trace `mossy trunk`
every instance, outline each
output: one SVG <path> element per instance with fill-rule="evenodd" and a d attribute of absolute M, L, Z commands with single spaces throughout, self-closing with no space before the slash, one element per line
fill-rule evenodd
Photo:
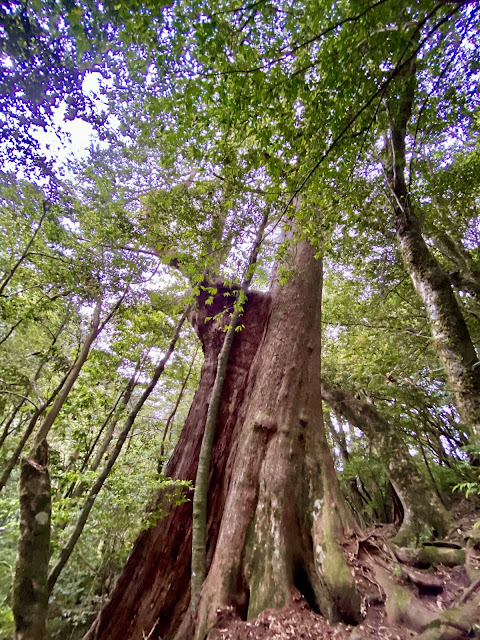
<path fill-rule="evenodd" d="M 267 608 L 280 607 L 291 598 L 292 587 L 298 587 L 312 607 L 334 620 L 359 621 L 360 600 L 342 551 L 342 541 L 356 526 L 342 498 L 323 428 L 320 380 L 322 266 L 308 242 L 297 244 L 291 266 L 293 274 L 284 286 L 277 286 L 268 294 L 250 293 L 242 323 L 246 327 L 235 336 L 220 405 L 210 473 L 207 531 L 207 577 L 202 589 L 196 617 L 189 614 L 189 574 L 191 530 L 191 504 L 176 507 L 154 528 L 141 534 L 109 603 L 86 637 L 100 640 L 180 639 L 205 638 L 217 622 L 218 609 L 231 606 L 239 617 L 248 618 Z M 209 394 L 215 377 L 216 361 L 224 335 L 211 322 L 204 323 L 205 315 L 213 316 L 225 302 L 221 286 L 212 307 L 204 308 L 200 299 L 197 315 L 191 319 L 203 341 L 206 356 L 200 384 L 179 442 L 166 471 L 175 477 L 194 478 Z"/>
<path fill-rule="evenodd" d="M 444 536 L 452 525 L 451 517 L 442 504 L 434 488 L 420 471 L 398 431 L 397 425 L 391 424 L 370 404 L 362 401 L 322 380 L 322 397 L 332 408 L 349 422 L 363 431 L 380 459 L 403 507 L 403 521 L 395 540 L 398 545 L 417 543 L 420 539 L 435 536 Z"/>
<path fill-rule="evenodd" d="M 47 464 L 48 452 L 47 443 L 43 440 L 31 457 L 22 459 L 20 473 L 20 535 L 18 543 L 18 554 L 14 581 L 12 606 L 15 620 L 15 640 L 44 640 L 49 598 L 48 577 L 48 566 L 50 554 L 51 487 Z"/>

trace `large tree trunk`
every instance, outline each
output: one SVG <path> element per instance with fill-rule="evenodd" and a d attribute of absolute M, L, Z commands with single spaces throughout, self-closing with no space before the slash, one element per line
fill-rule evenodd
<path fill-rule="evenodd" d="M 395 540 L 396 544 L 405 545 L 418 542 L 420 537 L 436 535 L 443 536 L 448 532 L 452 523 L 450 516 L 440 501 L 434 489 L 419 470 L 406 445 L 398 431 L 397 425 L 390 425 L 373 406 L 357 399 L 343 390 L 332 386 L 323 379 L 322 384 L 322 398 L 351 424 L 361 429 L 372 444 L 385 469 L 388 476 L 403 507 L 403 521 Z"/>
<path fill-rule="evenodd" d="M 440 266 L 424 240 L 418 220 L 415 214 L 405 178 L 406 152 L 405 142 L 407 125 L 411 115 L 416 83 L 416 68 L 413 60 L 398 80 L 398 95 L 389 102 L 390 132 L 388 143 L 388 162 L 386 170 L 396 229 L 397 244 L 404 263 L 412 279 L 415 289 L 423 301 L 434 340 L 435 347 L 446 373 L 461 419 L 477 440 L 480 438 L 480 370 L 479 361 L 466 324 L 451 286 L 450 278 Z"/>
<path fill-rule="evenodd" d="M 291 588 L 297 586 L 312 606 L 331 618 L 358 621 L 360 602 L 340 547 L 343 533 L 356 527 L 342 499 L 323 428 L 320 381 L 320 323 L 322 270 L 311 246 L 304 242 L 296 246 L 292 276 L 284 287 L 276 287 L 270 294 L 250 293 L 242 323 L 246 328 L 237 334 L 230 357 L 212 456 L 209 497 L 207 578 L 203 586 L 195 621 L 189 614 L 189 574 L 191 531 L 191 503 L 170 508 L 168 515 L 153 528 L 140 534 L 110 601 L 86 637 L 99 640 L 127 640 L 205 637 L 217 620 L 217 610 L 231 605 L 241 618 L 252 617 L 265 608 L 282 606 L 291 596 Z M 213 316 L 225 303 L 221 287 L 212 307 L 203 307 L 201 299 L 196 317 L 191 319 L 204 343 L 205 357 L 200 384 L 180 439 L 166 470 L 169 476 L 190 479 L 194 478 L 207 407 L 223 335 L 212 322 L 204 323 L 205 316 Z"/>
<path fill-rule="evenodd" d="M 161 637 L 172 637 L 189 605 L 192 503 L 188 501 L 178 506 L 169 506 L 167 515 L 154 527 L 141 533 L 136 542 L 109 602 L 87 635 L 89 639 L 142 639 L 154 629 Z M 267 294 L 250 294 L 244 317 L 245 329 L 237 334 L 230 356 L 218 423 L 212 457 L 209 503 L 208 538 L 210 555 L 215 546 L 227 488 L 231 475 L 229 456 L 234 441 L 233 432 L 244 395 L 250 368 L 262 338 L 269 315 L 270 299 Z M 222 295 L 230 291 L 219 285 L 213 304 L 205 307 L 206 293 L 202 291 L 196 312 L 190 316 L 190 320 L 201 340 L 205 356 L 200 382 L 179 440 L 165 470 L 165 475 L 173 478 L 194 481 L 209 399 L 217 368 L 217 358 L 223 343 L 224 334 L 212 319 L 206 323 L 204 318 L 214 316 L 222 310 L 229 299 Z"/>

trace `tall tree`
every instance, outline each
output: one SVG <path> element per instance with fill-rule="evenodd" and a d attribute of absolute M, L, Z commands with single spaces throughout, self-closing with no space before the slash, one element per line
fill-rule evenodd
<path fill-rule="evenodd" d="M 478 441 L 480 437 L 480 373 L 479 360 L 460 307 L 453 292 L 449 275 L 443 270 L 427 246 L 414 210 L 405 176 L 407 128 L 412 114 L 417 80 L 416 63 L 414 57 L 393 84 L 391 97 L 388 102 L 389 120 L 389 130 L 386 146 L 387 159 L 386 173 L 394 217 L 398 247 L 415 287 L 425 306 L 437 350 L 456 400 L 457 407 L 462 420 Z"/>
<path fill-rule="evenodd" d="M 206 544 L 201 543 L 202 568 L 191 611 L 189 606 L 191 522 L 190 505 L 168 506 L 166 518 L 140 535 L 110 601 L 89 634 L 99 638 L 158 636 L 203 639 L 217 620 L 217 613 L 228 607 L 241 619 L 286 602 L 296 586 L 312 606 L 333 620 L 359 621 L 360 601 L 341 546 L 357 527 L 342 497 L 322 422 L 320 367 L 321 343 L 322 266 L 316 252 L 324 246 L 329 257 L 336 242 L 367 263 L 375 253 L 392 253 L 392 232 L 398 232 L 400 209 L 405 212 L 412 196 L 407 186 L 407 122 L 416 113 L 415 152 L 428 135 L 435 134 L 435 151 L 451 162 L 449 139 L 461 114 L 460 139 L 475 134 L 474 99 L 463 86 L 475 70 L 478 8 L 470 2 L 394 3 L 388 0 L 372 3 L 264 2 L 238 6 L 222 0 L 211 3 L 144 3 L 130 11 L 118 7 L 124 46 L 118 57 L 127 61 L 110 96 L 127 143 L 121 152 L 144 165 L 138 172 L 120 171 L 100 185 L 94 170 L 110 156 L 99 151 L 90 169 L 94 190 L 82 189 L 87 208 L 110 212 L 94 237 L 108 256 L 115 250 L 157 256 L 180 273 L 172 277 L 182 289 L 191 285 L 198 304 L 189 319 L 203 343 L 205 358 L 200 384 L 179 442 L 165 470 L 175 478 L 192 481 L 196 474 L 204 425 L 215 421 L 211 393 L 225 373 L 223 355 L 228 355 L 225 383 L 220 393 L 211 461 L 203 455 L 203 479 L 209 481 Z M 219 326 L 230 313 L 254 223 L 266 206 L 275 206 L 275 218 L 262 245 L 272 286 L 268 292 L 250 291 L 242 325 L 229 354 Z M 383 461 L 400 488 L 399 472 L 387 451 L 394 442 L 405 453 L 404 437 L 376 419 L 384 444 Z M 444 253 L 463 257 L 463 284 L 471 296 L 474 270 L 461 251 L 437 240 Z M 294 236 L 280 246 L 275 269 L 268 251 L 282 229 Z M 457 302 L 449 288 L 454 276 L 441 280 L 442 296 L 448 289 L 460 324 L 467 306 Z M 413 277 L 420 294 L 434 278 L 426 269 Z M 418 75 L 419 91 L 412 96 L 409 84 L 415 59 L 422 62 Z M 411 186 L 425 180 L 426 173 L 417 172 L 414 153 L 409 169 Z M 403 308 L 389 325 L 406 332 L 416 330 L 401 324 Z M 205 482 L 195 487 L 195 502 L 205 505 Z M 379 141 L 386 131 L 390 157 L 379 151 Z M 458 409 L 470 429 L 477 422 L 465 413 L 457 396 Z M 371 426 L 378 416 L 354 404 Z M 372 272 L 362 295 L 369 297 L 376 276 Z M 415 426 L 413 434 L 422 446 L 426 431 Z M 371 240 L 374 228 L 385 236 L 377 247 Z M 401 254 L 413 275 L 412 262 L 400 241 Z M 160 495 L 155 507 L 163 509 L 169 492 Z M 389 198 L 380 186 L 386 171 Z M 457 86 L 459 99 L 448 98 L 451 87 Z M 462 429 L 453 427 L 453 433 L 463 443 Z M 131 196 L 119 205 L 118 191 Z M 467 356 L 476 355 L 472 336 Z M 404 468 L 416 470 L 405 455 Z M 293 209 L 301 193 L 302 208 Z M 439 517 L 442 530 L 449 519 Z M 475 374 L 475 359 L 467 363 Z M 343 269 L 329 262 L 328 270 Z M 349 264 L 342 266 L 348 281 Z"/>
<path fill-rule="evenodd" d="M 442 56 L 461 37 L 474 37 L 478 10 L 467 2 L 421 4 L 378 2 L 366 7 L 354 1 L 340 6 L 286 3 L 233 6 L 228 3 L 172 4 L 150 27 L 151 43 L 161 37 L 161 50 L 145 48 L 157 63 L 150 87 L 137 87 L 117 112 L 134 133 L 153 132 L 148 118 L 128 119 L 128 112 L 144 103 L 158 125 L 157 134 L 165 145 L 165 159 L 182 168 L 193 163 L 207 176 L 221 169 L 221 179 L 244 180 L 266 198 L 280 199 L 277 223 L 293 224 L 293 203 L 301 192 L 306 203 L 297 214 L 296 227 L 310 237 L 332 239 L 342 226 L 349 232 L 355 213 L 339 206 L 347 199 L 353 178 L 372 185 L 381 164 L 373 158 L 388 118 L 385 104 L 404 90 L 406 71 L 414 59 L 423 55 L 424 88 L 434 84 L 437 98 L 445 90 Z M 320 342 L 321 269 L 304 237 L 293 250 L 292 274 L 283 287 L 273 287 L 267 296 L 253 296 L 246 307 L 245 326 L 226 373 L 235 397 L 220 413 L 211 464 L 208 568 L 195 617 L 188 613 L 189 534 L 179 547 L 173 540 L 175 530 L 190 531 L 188 507 L 170 512 L 165 521 L 139 538 L 110 602 L 87 637 L 107 638 L 152 636 L 203 639 L 215 623 L 218 611 L 230 604 L 239 617 L 249 617 L 268 607 L 279 607 L 288 599 L 290 587 L 295 584 L 313 605 L 332 619 L 358 620 L 358 599 L 337 540 L 355 525 L 341 498 L 325 436 L 321 417 Z M 191 319 L 203 339 L 206 357 L 201 383 L 178 445 L 167 467 L 167 472 L 192 480 L 195 474 L 199 447 L 217 355 L 209 352 L 210 333 L 197 322 L 206 316 L 200 295 L 198 315 Z M 235 370 L 235 357 L 240 359 L 257 320 L 250 317 L 261 298 L 269 301 L 269 315 L 248 370 L 246 399 L 240 391 L 242 378 Z M 466 76 L 475 57 L 466 45 L 460 67 Z M 298 511 L 291 506 L 301 501 L 307 510 Z M 391 230 L 391 220 L 382 219 L 385 230 Z M 136 614 L 133 609 L 140 599 L 143 605 Z M 185 36 L 184 24 L 194 25 Z M 289 495 L 288 505 L 278 496 Z"/>
<path fill-rule="evenodd" d="M 332 386 L 323 378 L 322 383 L 322 396 L 329 405 L 352 424 L 363 430 L 385 466 L 387 474 L 402 504 L 403 510 L 402 525 L 395 538 L 396 543 L 403 545 L 418 541 L 421 537 L 435 535 L 446 536 L 452 524 L 452 520 L 436 494 L 433 487 L 426 480 L 411 457 L 407 447 L 394 425 L 390 425 L 371 404 L 360 400 L 340 389 Z"/>
<path fill-rule="evenodd" d="M 293 275 L 283 287 L 277 283 L 269 294 L 250 292 L 245 308 L 244 328 L 235 339 L 220 406 L 209 482 L 208 551 L 209 572 L 201 592 L 195 623 L 189 615 L 188 600 L 191 519 L 188 505 L 172 509 L 166 519 L 140 537 L 109 604 L 90 632 L 91 637 L 120 637 L 126 633 L 133 638 L 150 633 L 170 637 L 204 637 L 216 619 L 219 610 L 234 602 L 239 615 L 251 617 L 266 607 L 281 606 L 290 598 L 290 588 L 296 586 L 318 607 L 333 619 L 358 620 L 360 602 L 339 543 L 343 536 L 353 531 L 355 524 L 341 496 L 323 428 L 320 388 L 320 309 L 322 285 L 321 265 L 312 246 L 303 239 L 293 252 L 289 266 Z M 224 307 L 225 286 L 219 286 L 211 309 L 205 305 L 206 296 L 200 296 L 198 310 L 192 319 L 202 339 L 206 355 L 201 382 L 178 444 L 165 473 L 188 480 L 194 476 L 206 412 L 207 393 L 215 374 L 222 334 L 211 320 L 205 325 L 205 316 Z M 169 548 L 181 527 L 186 533 L 174 561 Z M 132 614 L 142 593 L 142 611 Z M 156 554 L 152 565 L 150 553 Z M 302 305 L 302 314 L 295 312 Z"/>

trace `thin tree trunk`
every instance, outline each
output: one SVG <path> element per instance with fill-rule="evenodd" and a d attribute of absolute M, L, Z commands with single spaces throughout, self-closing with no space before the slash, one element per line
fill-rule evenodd
<path fill-rule="evenodd" d="M 35 437 L 34 443 L 34 447 L 38 446 L 41 442 L 46 439 L 51 428 L 54 422 L 61 410 L 69 394 L 71 389 L 78 378 L 82 368 L 88 357 L 91 347 L 99 332 L 100 320 L 100 314 L 102 303 L 101 296 L 95 307 L 91 327 L 77 359 L 55 401 Z"/>
<path fill-rule="evenodd" d="M 247 300 L 247 292 L 255 272 L 255 267 L 264 232 L 268 221 L 267 210 L 258 229 L 245 274 L 245 278 L 235 303 L 235 309 L 227 327 L 224 341 L 218 359 L 216 376 L 209 404 L 196 475 L 192 514 L 193 520 L 192 530 L 191 591 L 191 606 L 194 611 L 199 601 L 201 588 L 207 573 L 206 559 L 207 553 L 207 508 L 210 462 L 219 410 L 226 374 L 228 361 L 232 347 L 235 333 Z"/>
<path fill-rule="evenodd" d="M 198 352 L 199 347 L 197 345 L 188 370 L 176 399 L 175 404 L 170 414 L 167 419 L 162 436 L 157 470 L 161 474 L 163 466 L 163 458 L 165 455 L 165 444 L 177 412 L 193 369 Z"/>
<path fill-rule="evenodd" d="M 11 326 L 7 332 L 0 340 L 0 346 L 11 336 L 16 328 L 23 322 L 24 318 L 25 317 L 21 317 L 15 324 Z"/>
<path fill-rule="evenodd" d="M 420 437 L 416 439 L 419 444 L 424 462 L 433 487 L 434 487 L 438 497 L 443 506 L 447 509 L 445 502 L 440 492 L 435 479 L 431 470 L 430 464 L 425 453 L 425 448 Z"/>
<path fill-rule="evenodd" d="M 62 332 L 63 332 L 67 325 L 67 320 L 64 320 L 59 326 L 57 330 L 53 336 L 53 339 L 45 355 L 39 365 L 35 374 L 34 378 L 34 382 L 38 381 L 43 368 L 48 361 L 49 355 L 51 350 L 55 345 Z"/>
<path fill-rule="evenodd" d="M 49 598 L 48 583 L 48 567 L 50 548 L 51 489 L 47 463 L 47 445 L 45 441 L 39 445 L 31 458 L 23 458 L 21 463 L 20 520 L 20 535 L 18 545 L 18 553 L 14 580 L 12 605 L 15 621 L 15 640 L 44 640 Z"/>
<path fill-rule="evenodd" d="M 113 450 L 101 473 L 90 490 L 88 496 L 67 543 L 62 550 L 58 561 L 48 576 L 48 587 L 51 592 L 61 572 L 68 561 L 81 534 L 97 496 L 121 452 L 122 448 L 140 410 L 153 391 L 173 352 L 180 335 L 181 330 L 189 311 L 188 306 L 177 324 L 175 332 L 166 353 L 157 366 L 150 382 L 133 408 L 127 418 Z"/>
<path fill-rule="evenodd" d="M 3 445 L 7 437 L 9 436 L 10 432 L 9 430 L 18 412 L 22 407 L 26 401 L 23 397 L 21 400 L 14 408 L 8 419 L 7 419 L 3 428 L 2 433 L 0 437 L 0 450 Z"/>
<path fill-rule="evenodd" d="M 104 430 L 110 422 L 113 415 L 117 413 L 118 406 L 124 395 L 126 390 L 123 388 L 115 403 L 101 426 L 97 435 L 92 445 L 87 452 L 79 470 L 80 474 L 84 472 L 87 466 L 91 456 Z M 88 484 L 82 480 L 79 481 L 81 482 L 73 481 L 65 493 L 65 497 L 80 497 L 84 492 Z M 118 416 L 113 422 L 113 426 L 112 431 L 108 430 L 104 440 L 107 440 L 105 449 L 107 448 L 112 438 L 114 429 L 118 421 Z M 102 458 L 101 457 L 96 467 L 97 469 Z"/>
<path fill-rule="evenodd" d="M 86 636 L 90 640 L 141 640 L 151 632 L 165 639 L 172 637 L 189 608 L 191 543 L 192 505 L 190 500 L 178 506 L 166 505 L 167 515 L 154 527 L 142 532 L 137 540 L 109 601 Z M 236 334 L 230 359 L 219 419 L 222 429 L 217 429 L 212 459 L 210 486 L 208 536 L 210 557 L 215 547 L 228 485 L 231 477 L 231 450 L 235 449 L 237 438 L 235 427 L 246 394 L 249 375 L 267 325 L 270 309 L 270 295 L 250 292 L 244 315 L 245 329 Z M 212 317 L 227 311 L 229 299 L 223 294 L 231 293 L 230 288 L 216 282 L 217 292 L 212 303 L 207 307 L 205 302 L 209 294 L 201 289 L 196 308 L 190 315 L 189 320 L 200 338 L 205 355 L 199 384 L 179 439 L 165 469 L 165 475 L 174 479 L 194 481 L 209 399 L 216 375 L 218 355 L 223 343 L 224 335 Z"/>
<path fill-rule="evenodd" d="M 7 463 L 0 479 L 0 492 L 5 486 L 22 453 L 23 450 L 30 436 L 33 432 L 37 423 L 41 416 L 48 407 L 55 399 L 63 387 L 73 367 L 68 371 L 47 400 L 36 410 L 32 416 L 22 437 L 9 460 Z"/>
<path fill-rule="evenodd" d="M 360 491 L 357 484 L 357 477 L 351 479 L 347 482 L 346 493 L 346 497 L 354 512 L 359 523 L 362 527 L 366 527 L 364 508 L 369 502 Z M 342 428 L 341 422 L 339 421 L 341 431 L 337 432 L 333 425 L 330 413 L 324 414 L 324 420 L 325 426 L 330 432 L 332 440 L 337 446 L 340 452 L 341 461 L 343 465 L 347 464 L 350 460 L 350 454 L 347 446 L 345 434 Z"/>
<path fill-rule="evenodd" d="M 139 361 L 132 377 L 130 379 L 127 384 L 118 397 L 114 405 L 100 429 L 91 447 L 81 465 L 80 472 L 81 474 L 86 468 L 89 460 L 107 424 L 108 428 L 100 447 L 90 467 L 90 471 L 96 471 L 100 465 L 101 461 L 111 442 L 114 434 L 115 429 L 121 417 L 123 411 L 128 404 L 136 384 L 136 378 L 140 365 Z M 83 495 L 88 485 L 85 481 L 81 480 L 78 484 L 73 483 L 69 488 L 66 497 L 71 496 L 78 498 Z M 121 402 L 123 406 L 120 409 L 118 406 Z"/>
<path fill-rule="evenodd" d="M 420 536 L 445 535 L 451 526 L 451 518 L 438 497 L 434 489 L 426 480 L 409 453 L 408 448 L 399 434 L 396 425 L 390 425 L 371 404 L 361 401 L 342 390 L 322 380 L 322 394 L 324 401 L 353 425 L 359 428 L 364 432 L 382 463 L 400 501 L 404 512 L 403 523 L 396 537 L 397 544 L 407 544 L 417 541 Z"/>
<path fill-rule="evenodd" d="M 116 412 L 118 407 L 128 388 L 128 382 L 127 385 L 124 389 L 122 389 L 116 400 L 114 404 L 100 428 L 99 431 L 82 462 L 82 464 L 80 468 L 80 472 L 85 471 L 101 436 L 102 436 L 105 429 Z"/>
<path fill-rule="evenodd" d="M 444 368 L 462 421 L 476 439 L 480 439 L 480 368 L 478 358 L 464 319 L 452 289 L 449 276 L 443 271 L 424 240 L 418 220 L 415 215 L 405 178 L 406 150 L 405 142 L 407 125 L 410 119 L 416 86 L 416 68 L 413 60 L 406 68 L 398 86 L 400 96 L 389 102 L 390 122 L 390 134 L 388 142 L 388 162 L 386 172 L 395 222 L 397 243 L 405 265 L 412 279 L 415 288 L 424 303 L 433 337 L 436 350 Z"/>
<path fill-rule="evenodd" d="M 59 390 L 51 409 L 45 418 L 35 438 L 30 458 L 23 461 L 20 477 L 20 494 L 23 505 L 23 516 L 21 520 L 21 533 L 18 543 L 18 559 L 15 576 L 14 613 L 17 632 L 17 640 L 43 640 L 48 606 L 48 566 L 50 555 L 49 542 L 50 530 L 51 489 L 48 477 L 48 447 L 46 438 L 65 402 L 72 387 L 76 381 L 87 358 L 91 347 L 100 330 L 100 313 L 102 301 L 100 297 L 95 308 L 91 328 L 76 360 Z M 37 411 L 36 419 L 40 417 L 42 407 Z M 32 420 L 28 428 L 33 428 L 36 420 Z M 111 317 L 113 310 L 106 318 Z M 29 435 L 28 430 L 24 442 Z M 114 309 L 118 308 L 118 302 Z"/>
<path fill-rule="evenodd" d="M 94 458 L 90 467 L 90 471 L 96 471 L 98 468 L 112 440 L 115 430 L 115 428 L 119 421 L 122 413 L 127 407 L 137 383 L 138 369 L 128 382 L 127 387 L 121 401 L 121 407 L 116 413 L 108 428 L 104 438 Z"/>
<path fill-rule="evenodd" d="M 350 458 L 350 454 L 347 447 L 346 439 L 345 434 L 342 428 L 338 432 L 334 427 L 331 417 L 329 413 L 325 414 L 324 412 L 324 422 L 326 427 L 329 431 L 332 439 L 339 449 L 341 458 L 343 464 L 349 462 Z"/>
<path fill-rule="evenodd" d="M 36 238 L 46 216 L 48 212 L 48 207 L 47 202 L 44 201 L 42 204 L 43 210 L 38 224 L 27 245 L 22 254 L 13 267 L 9 273 L 0 285 L 0 297 L 2 296 L 5 289 L 19 267 L 28 254 L 28 253 Z"/>
<path fill-rule="evenodd" d="M 61 333 L 65 327 L 65 322 L 62 323 L 53 336 L 53 340 L 49 348 L 47 353 L 40 363 L 34 377 L 34 381 L 37 381 L 43 368 L 47 361 L 48 354 L 57 341 Z M 9 433 L 9 428 L 13 421 L 17 413 L 24 403 L 26 399 L 22 399 L 9 419 L 5 426 L 0 439 L 0 449 Z M 50 402 L 54 399 L 55 395 L 50 397 Z M 56 393 L 61 389 L 57 386 Z M 21 454 L 22 447 L 19 451 L 18 456 Z M 65 378 L 61 381 L 63 386 Z M 43 410 L 47 407 L 44 403 Z M 0 490 L 4 486 L 0 485 Z M 16 463 L 15 459 L 14 466 Z"/>

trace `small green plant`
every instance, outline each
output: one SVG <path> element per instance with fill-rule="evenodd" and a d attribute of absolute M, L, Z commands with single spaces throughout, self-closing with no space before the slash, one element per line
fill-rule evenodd
<path fill-rule="evenodd" d="M 13 614 L 11 608 L 3 605 L 0 605 L 0 640 L 13 640 L 14 630 L 14 621 Z"/>
<path fill-rule="evenodd" d="M 480 494 L 480 482 L 461 482 L 453 487 L 452 491 L 465 491 L 465 497 L 468 499 L 471 494 Z"/>

